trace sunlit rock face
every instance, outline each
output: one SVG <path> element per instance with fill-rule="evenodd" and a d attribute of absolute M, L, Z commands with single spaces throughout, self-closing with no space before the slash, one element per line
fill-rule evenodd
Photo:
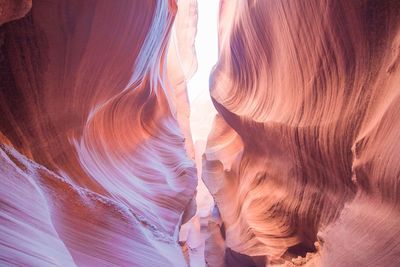
<path fill-rule="evenodd" d="M 178 83 L 170 73 L 171 65 L 166 64 L 172 24 L 177 11 L 176 1 L 93 1 L 63 0 L 51 1 L 37 0 L 24 18 L 1 25 L 0 93 L 1 167 L 0 265 L 37 266 L 186 266 L 178 239 L 179 228 L 186 208 L 189 218 L 194 209 L 193 202 L 197 180 L 194 164 L 190 157 L 190 143 L 185 145 L 185 116 L 177 117 L 178 104 L 186 102 L 175 89 Z M 195 60 L 189 66 L 178 64 L 175 72 L 189 73 L 195 71 Z M 179 34 L 178 43 L 185 45 L 185 36 L 190 39 L 190 34 Z"/>
<path fill-rule="evenodd" d="M 194 149 L 191 135 L 189 118 L 190 116 L 190 109 L 187 91 L 187 80 L 189 80 L 197 70 L 197 64 L 196 51 L 194 45 L 196 33 L 197 21 L 197 0 L 182 0 L 178 2 L 178 8 L 169 39 L 169 43 L 167 59 L 167 72 L 170 89 L 171 98 L 174 103 L 175 112 L 179 125 L 183 132 L 185 139 L 186 148 L 191 158 L 194 159 Z"/>
<path fill-rule="evenodd" d="M 211 78 L 211 95 L 218 113 L 203 158 L 203 178 L 218 206 L 225 229 L 226 265 L 239 253 L 252 256 L 253 262 L 248 266 L 257 266 L 256 256 L 268 257 L 269 264 L 323 266 L 395 266 L 400 264 L 400 164 L 400 20 L 400 1 L 242 1 L 221 1 L 219 33 L 220 57 Z M 215 236 L 209 243 L 214 246 L 221 243 Z M 215 262 L 219 261 L 210 249 L 206 249 Z"/>

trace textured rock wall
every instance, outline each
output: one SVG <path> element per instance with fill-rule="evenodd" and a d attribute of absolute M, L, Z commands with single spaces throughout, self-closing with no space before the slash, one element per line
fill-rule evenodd
<path fill-rule="evenodd" d="M 236 252 L 252 256 L 267 256 L 271 264 L 305 263 L 317 266 L 392 266 L 400 264 L 400 224 L 399 220 L 400 180 L 400 129 L 400 1 L 221 1 L 220 20 L 220 57 L 211 78 L 211 94 L 219 115 L 215 120 L 213 130 L 209 137 L 203 165 L 204 180 L 218 205 L 226 233 L 226 246 Z"/>
<path fill-rule="evenodd" d="M 26 17 L 2 25 L 0 96 L 0 125 L 2 146 L 1 163 L 1 204 L 0 265 L 34 266 L 184 266 L 185 262 L 178 240 L 178 233 L 185 208 L 189 218 L 193 211 L 193 200 L 197 179 L 194 164 L 185 146 L 185 138 L 180 126 L 189 123 L 176 114 L 177 106 L 186 100 L 177 97 L 176 82 L 167 70 L 171 68 L 166 62 L 172 24 L 177 11 L 176 1 L 90 1 L 60 0 L 54 1 L 36 0 Z M 179 71 L 194 71 L 192 66 Z"/>
<path fill-rule="evenodd" d="M 203 149 L 203 143 L 192 144 L 186 86 L 198 66 L 193 45 L 196 32 L 197 12 L 195 1 L 99 0 L 16 1 L 0 1 L 0 266 L 184 266 L 188 263 L 202 265 L 200 230 L 207 233 L 204 254 L 208 266 L 391 266 L 400 265 L 400 144 L 400 1 L 375 1 L 321 0 L 299 1 L 239 0 L 221 1 L 219 25 L 219 59 L 210 79 L 212 100 L 218 112 L 203 157 L 201 175 L 217 205 L 210 217 L 207 231 L 199 220 L 190 220 L 195 213 L 196 172 L 193 160 Z M 187 235 L 182 231 L 182 242 L 178 243 L 180 225 L 188 221 Z"/>

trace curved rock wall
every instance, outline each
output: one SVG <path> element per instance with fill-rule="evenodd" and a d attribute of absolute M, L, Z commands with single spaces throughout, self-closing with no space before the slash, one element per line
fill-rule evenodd
<path fill-rule="evenodd" d="M 196 1 L 87 0 L 35 0 L 32 7 L 31 1 L 0 1 L 0 266 L 169 266 L 204 265 L 201 231 L 206 234 L 204 255 L 207 266 L 400 266 L 400 164 L 400 5 L 396 0 L 381 1 L 315 0 L 305 1 L 221 0 L 219 26 L 219 59 L 210 78 L 212 100 L 217 111 L 203 158 L 201 175 L 216 203 L 207 226 L 197 218 L 190 220 L 196 211 L 195 196 L 197 181 L 194 158 L 199 159 L 204 145 L 200 141 L 195 148 L 192 142 L 189 121 L 190 110 L 186 87 L 197 67 L 194 43 L 197 19 Z M 184 230 L 178 243 L 180 225 L 189 222 Z"/>
<path fill-rule="evenodd" d="M 185 139 L 177 119 L 174 84 L 168 76 L 166 60 L 170 31 L 177 9 L 175 1 L 83 1 L 68 0 L 48 1 L 36 0 L 33 5 L 31 12 L 22 19 L 2 25 L 0 96 L 0 126 L 2 144 L 1 201 L 4 205 L 1 212 L 0 261 L 5 265 L 114 266 L 184 266 L 185 262 L 178 241 L 178 233 L 184 210 L 188 207 L 190 215 L 197 179 L 194 164 L 185 148 Z"/>
<path fill-rule="evenodd" d="M 219 208 L 226 232 L 226 246 L 236 252 L 252 256 L 268 256 L 270 263 L 282 264 L 286 262 L 313 264 L 317 266 L 388 266 L 400 264 L 400 224 L 398 220 L 400 193 L 400 149 L 398 142 L 400 135 L 399 107 L 400 103 L 400 5 L 398 1 L 238 1 L 222 1 L 220 13 L 220 57 L 211 78 L 211 95 L 219 113 L 209 138 L 203 166 L 203 177 Z"/>

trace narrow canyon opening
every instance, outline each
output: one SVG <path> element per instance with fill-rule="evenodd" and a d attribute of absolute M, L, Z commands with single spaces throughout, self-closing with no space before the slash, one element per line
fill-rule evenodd
<path fill-rule="evenodd" d="M 195 41 L 195 47 L 197 59 L 197 70 L 191 79 L 187 81 L 187 90 L 190 107 L 190 127 L 194 148 L 198 182 L 196 200 L 197 209 L 196 214 L 192 219 L 181 227 L 181 239 L 187 241 L 187 245 L 191 248 L 190 253 L 190 266 L 205 266 L 204 252 L 205 234 L 204 232 L 213 208 L 214 204 L 213 198 L 202 180 L 202 156 L 205 151 L 208 135 L 211 130 L 214 118 L 217 113 L 212 102 L 209 89 L 209 79 L 213 66 L 217 63 L 218 55 L 218 20 L 219 0 L 211 1 L 197 1 L 197 13 L 198 17 Z"/>

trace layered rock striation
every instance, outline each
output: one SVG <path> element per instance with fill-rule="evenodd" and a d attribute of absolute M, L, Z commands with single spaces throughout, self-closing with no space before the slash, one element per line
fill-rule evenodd
<path fill-rule="evenodd" d="M 317 266 L 392 266 L 400 263 L 400 224 L 398 220 L 400 193 L 400 149 L 399 145 L 400 129 L 399 111 L 400 99 L 400 3 L 395 1 L 221 1 L 219 36 L 220 53 L 219 60 L 211 77 L 211 95 L 219 114 L 214 123 L 203 159 L 203 177 L 219 208 L 226 234 L 226 247 L 244 255 L 268 257 L 270 264 L 307 264 Z"/>
<path fill-rule="evenodd" d="M 193 199 L 197 182 L 196 172 L 184 134 L 185 117 L 178 119 L 177 108 L 184 101 L 174 89 L 177 83 L 168 71 L 167 59 L 172 25 L 178 8 L 175 1 L 39 1 L 34 1 L 31 11 L 21 19 L 5 23 L 1 28 L 0 128 L 1 134 L 1 207 L 0 265 L 39 266 L 186 266 L 178 239 L 179 226 L 182 222 L 184 211 L 193 215 Z M 181 64 L 174 69 L 181 72 L 194 70 Z M 179 34 L 182 40 L 186 34 Z"/>
<path fill-rule="evenodd" d="M 203 97 L 191 107 L 198 112 L 203 106 L 206 114 L 194 114 L 192 121 L 197 133 L 191 133 L 190 108 L 187 92 L 188 81 L 198 69 L 194 45 L 197 21 L 197 4 L 195 0 L 108 1 L 55 0 L 0 1 L 0 265 L 15 266 L 256 266 L 400 266 L 400 97 L 400 1 L 377 1 L 314 0 L 306 1 L 233 0 L 220 2 L 219 25 L 219 59 L 210 76 L 210 94 L 217 113 L 207 140 L 208 125 L 200 125 L 215 114 Z M 215 202 L 214 211 L 209 210 L 211 202 L 200 183 L 198 199 L 200 204 L 196 217 L 196 187 L 198 178 L 203 180 Z"/>

